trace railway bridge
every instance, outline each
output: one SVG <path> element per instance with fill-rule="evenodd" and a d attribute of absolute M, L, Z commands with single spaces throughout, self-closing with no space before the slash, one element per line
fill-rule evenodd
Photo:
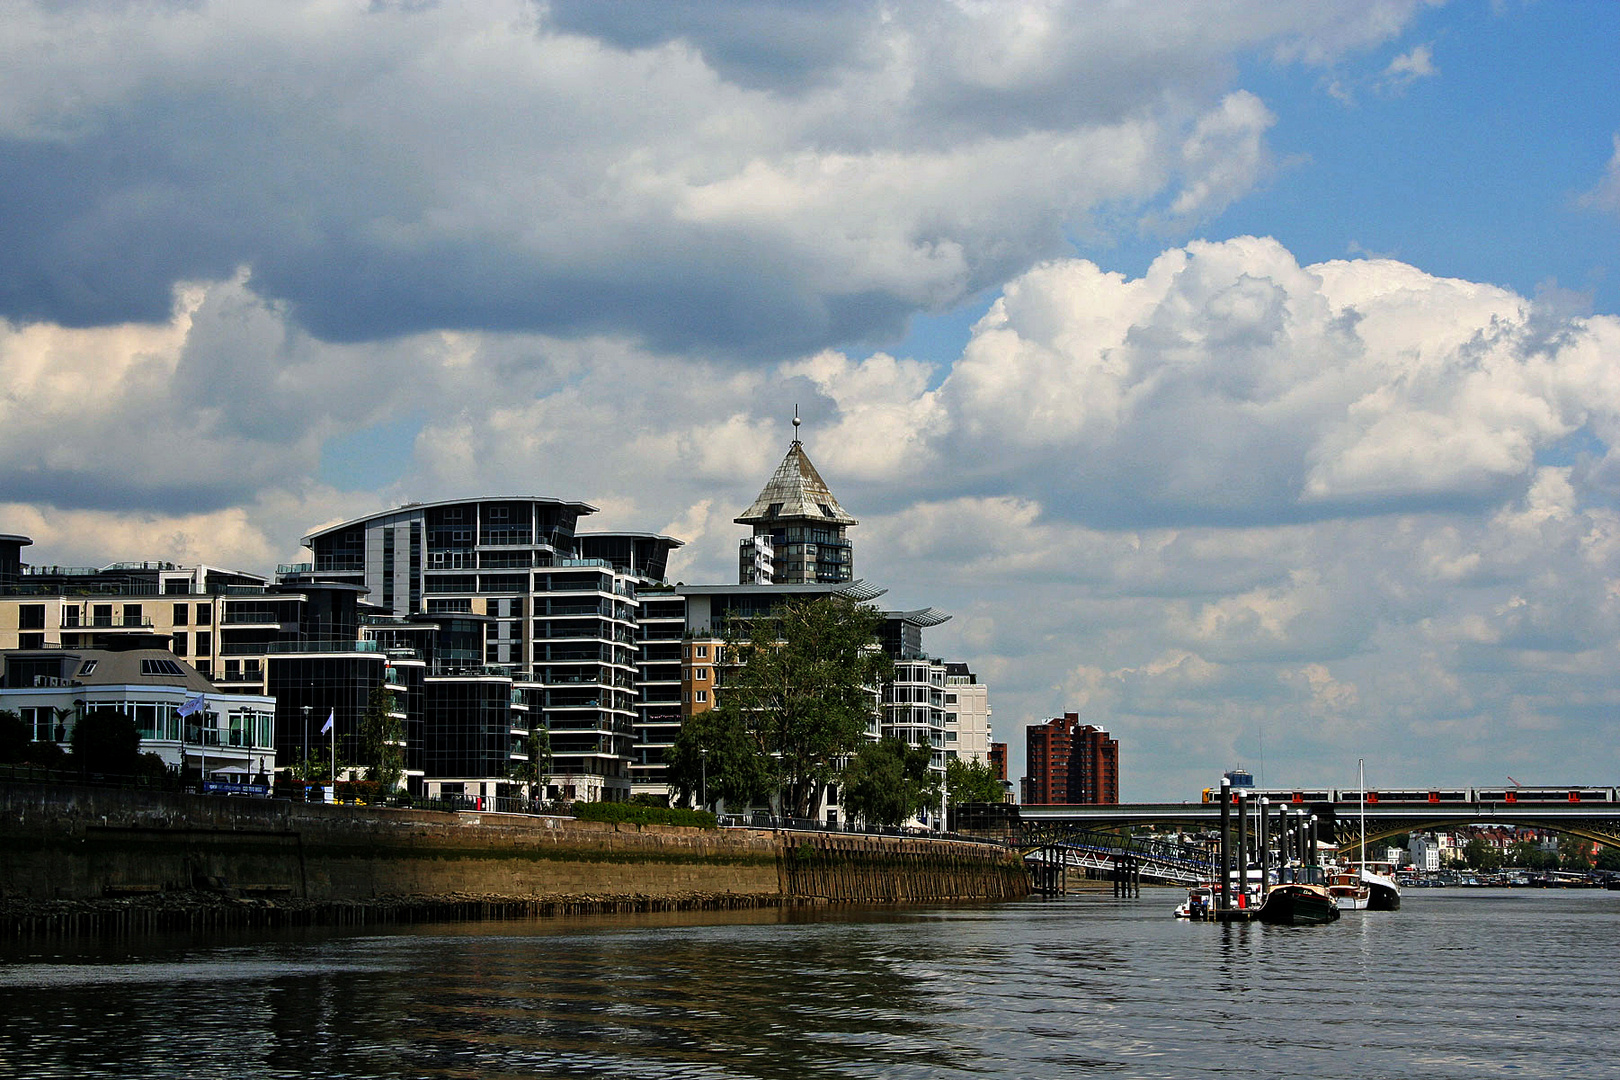
<path fill-rule="evenodd" d="M 1336 843 L 1350 858 L 1359 858 L 1362 815 L 1365 810 L 1367 844 L 1410 832 L 1475 825 L 1533 827 L 1567 834 L 1620 848 L 1620 798 L 1600 798 L 1598 792 L 1620 795 L 1616 789 L 1552 789 L 1557 796 L 1528 797 L 1522 792 L 1482 799 L 1476 789 L 1461 793 L 1421 793 L 1421 797 L 1392 798 L 1386 793 L 1349 791 L 1305 792 L 1275 790 L 1249 791 L 1251 813 L 1265 797 L 1274 814 L 1278 806 L 1316 817 L 1320 839 Z M 1026 850 L 1073 841 L 1095 844 L 1097 834 L 1127 830 L 1142 826 L 1174 826 L 1186 829 L 1219 829 L 1221 808 L 1218 796 L 1213 802 L 1093 805 L 1030 805 L 1014 808 L 1017 815 L 990 829 Z"/>

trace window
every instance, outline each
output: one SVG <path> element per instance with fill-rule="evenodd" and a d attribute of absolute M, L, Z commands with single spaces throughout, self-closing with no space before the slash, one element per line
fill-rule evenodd
<path fill-rule="evenodd" d="M 708 656 L 708 646 L 696 646 L 696 656 L 701 659 L 706 659 Z"/>
<path fill-rule="evenodd" d="M 173 651 L 178 655 L 182 656 L 187 655 L 189 644 L 187 632 L 177 632 L 172 635 L 173 645 Z"/>
<path fill-rule="evenodd" d="M 146 676 L 184 676 L 184 671 L 175 661 L 159 658 L 142 658 L 141 663 L 141 675 Z"/>
<path fill-rule="evenodd" d="M 953 705 L 958 703 L 958 699 L 956 694 L 948 694 L 945 695 L 945 703 L 948 705 Z"/>
<path fill-rule="evenodd" d="M 45 626 L 45 604 L 25 604 L 19 606 L 19 628 L 23 630 L 43 630 Z"/>
<path fill-rule="evenodd" d="M 206 625 L 212 622 L 211 609 L 211 604 L 197 604 L 196 615 L 196 621 L 198 625 Z"/>
<path fill-rule="evenodd" d="M 123 625 L 128 626 L 139 626 L 143 624 L 143 607 L 138 604 L 125 604 L 123 610 Z"/>
<path fill-rule="evenodd" d="M 177 603 L 173 605 L 173 626 L 184 626 L 188 625 L 189 617 L 189 605 L 185 603 Z"/>
<path fill-rule="evenodd" d="M 80 624 L 80 609 L 74 606 L 64 606 L 61 613 L 61 625 L 65 628 L 77 628 Z"/>
<path fill-rule="evenodd" d="M 43 633 L 23 633 L 19 635 L 19 647 L 24 650 L 33 649 L 43 649 L 45 646 Z"/>
<path fill-rule="evenodd" d="M 212 651 L 212 636 L 210 632 L 200 631 L 195 634 L 196 642 L 195 655 L 200 657 L 211 655 Z"/>
<path fill-rule="evenodd" d="M 78 673 L 80 677 L 85 677 L 93 674 L 98 664 L 97 660 L 92 659 L 84 662 L 80 668 Z"/>
<path fill-rule="evenodd" d="M 506 522 L 510 520 L 510 508 L 503 506 L 492 506 L 488 508 L 488 520 L 491 522 Z"/>
<path fill-rule="evenodd" d="M 702 703 L 708 701 L 708 695 L 706 690 L 699 689 L 695 693 L 695 698 L 697 702 Z"/>

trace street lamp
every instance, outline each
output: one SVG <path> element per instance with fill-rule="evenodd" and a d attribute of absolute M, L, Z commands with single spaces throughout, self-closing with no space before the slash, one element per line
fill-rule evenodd
<path fill-rule="evenodd" d="M 706 795 L 706 763 L 708 752 L 706 748 L 700 748 L 701 768 L 701 781 L 700 794 L 701 808 L 707 808 L 708 803 Z"/>
<path fill-rule="evenodd" d="M 303 720 L 303 750 L 302 761 L 300 766 L 307 774 L 301 778 L 307 781 L 308 759 L 309 755 L 308 748 L 308 735 L 311 711 L 311 706 L 307 704 L 302 706 Z"/>

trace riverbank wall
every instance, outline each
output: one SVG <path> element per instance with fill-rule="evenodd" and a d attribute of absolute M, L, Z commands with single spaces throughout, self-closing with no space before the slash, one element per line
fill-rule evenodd
<path fill-rule="evenodd" d="M 72 786 L 0 783 L 0 924 L 9 936 L 61 929 L 101 930 L 381 922 L 637 911 L 719 909 L 848 903 L 911 903 L 1019 898 L 1029 892 L 1029 878 L 1017 854 L 997 845 L 916 838 L 598 823 L 562 818 L 321 805 Z"/>

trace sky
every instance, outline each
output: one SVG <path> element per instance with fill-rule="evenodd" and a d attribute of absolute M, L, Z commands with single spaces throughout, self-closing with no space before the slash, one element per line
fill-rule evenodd
<path fill-rule="evenodd" d="M 315 528 L 412 501 L 518 493 L 590 501 L 594 528 L 661 532 L 684 540 L 670 577 L 692 583 L 734 580 L 740 514 L 787 451 L 797 406 L 806 450 L 852 515 L 857 575 L 888 589 L 884 605 L 951 612 L 925 645 L 979 674 L 1020 775 L 1026 725 L 1069 711 L 1119 738 L 1123 800 L 1185 800 L 1241 763 L 1271 786 L 1371 784 L 1620 784 L 1620 3 L 1597 0 L 1276 0 L 588 3 L 571 0 L 16 0 L 0 16 L 0 531 L 33 536 L 32 561 L 75 566 L 158 558 L 273 573 Z"/>

